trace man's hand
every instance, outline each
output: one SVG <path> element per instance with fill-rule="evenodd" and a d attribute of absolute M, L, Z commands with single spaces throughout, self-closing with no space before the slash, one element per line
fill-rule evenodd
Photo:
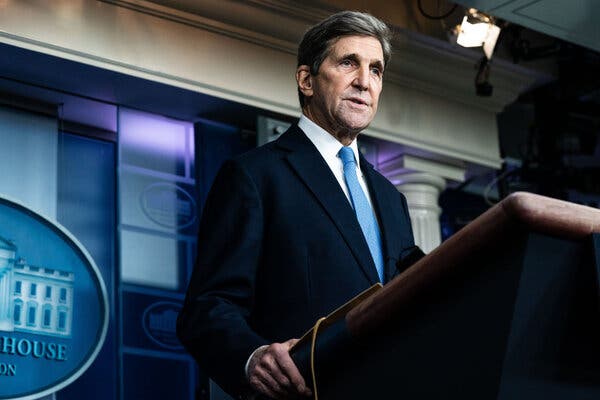
<path fill-rule="evenodd" d="M 291 339 L 283 343 L 274 343 L 268 346 L 262 347 L 255 351 L 250 360 L 248 366 L 248 379 L 252 387 L 258 392 L 275 399 L 288 399 L 292 398 L 308 397 L 312 395 L 310 389 L 306 387 L 305 382 L 289 354 L 289 350 L 299 339 Z"/>

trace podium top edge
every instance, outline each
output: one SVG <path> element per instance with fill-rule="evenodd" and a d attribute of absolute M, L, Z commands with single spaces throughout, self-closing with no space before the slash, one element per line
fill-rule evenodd
<path fill-rule="evenodd" d="M 582 238 L 600 232 L 600 210 L 598 209 L 565 201 L 526 192 L 514 192 L 495 206 L 502 208 L 511 218 L 516 219 L 528 230 L 560 237 L 571 238 Z"/>

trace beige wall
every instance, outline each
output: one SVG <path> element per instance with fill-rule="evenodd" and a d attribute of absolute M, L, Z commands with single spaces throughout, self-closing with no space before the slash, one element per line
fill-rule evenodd
<path fill-rule="evenodd" d="M 160 6 L 146 1 L 42 0 L 0 0 L 0 41 L 17 46 L 223 98 L 294 116 L 299 115 L 294 78 L 295 64 L 295 43 L 261 32 L 261 27 L 278 22 L 261 16 L 261 22 L 252 30 L 201 16 Z M 387 75 L 379 114 L 366 134 L 412 146 L 436 154 L 495 168 L 499 167 L 500 161 L 495 116 L 505 100 L 481 100 L 472 95 L 472 60 L 469 55 L 456 56 L 446 47 L 437 42 L 406 34 L 400 38 L 400 52 L 394 59 L 396 70 Z M 516 80 L 519 84 L 505 98 L 514 97 L 525 79 L 521 75 L 510 72 L 503 77 L 505 81 Z M 464 80 L 468 88 L 442 87 L 446 85 L 462 85 Z M 299 18 L 298 27 L 308 24 L 307 20 Z M 247 19 L 253 15 L 250 9 Z"/>

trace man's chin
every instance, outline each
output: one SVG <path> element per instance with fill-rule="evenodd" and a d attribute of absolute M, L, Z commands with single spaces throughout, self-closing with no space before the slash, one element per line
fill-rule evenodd
<path fill-rule="evenodd" d="M 350 113 L 346 118 L 344 118 L 340 121 L 351 131 L 359 132 L 368 127 L 372 120 L 372 113 L 354 113 Z"/>
<path fill-rule="evenodd" d="M 368 127 L 370 123 L 370 119 L 368 122 L 362 121 L 353 121 L 355 122 L 345 124 L 345 126 L 348 132 L 349 132 L 354 136 L 358 135 L 358 133 L 359 133 Z"/>
<path fill-rule="evenodd" d="M 335 136 L 339 139 L 345 139 L 351 142 L 365 129 L 369 126 L 367 125 L 349 125 L 345 124 L 342 129 L 337 129 L 337 134 L 333 136 Z"/>

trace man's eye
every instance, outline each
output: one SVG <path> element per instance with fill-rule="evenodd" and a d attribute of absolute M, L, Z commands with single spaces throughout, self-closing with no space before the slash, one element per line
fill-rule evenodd
<path fill-rule="evenodd" d="M 341 65 L 346 66 L 351 66 L 352 64 L 352 62 L 350 60 L 346 59 L 341 61 Z"/>
<path fill-rule="evenodd" d="M 378 68 L 377 67 L 373 67 L 372 69 L 371 67 L 371 72 L 375 75 L 380 76 L 382 75 L 382 71 Z"/>

